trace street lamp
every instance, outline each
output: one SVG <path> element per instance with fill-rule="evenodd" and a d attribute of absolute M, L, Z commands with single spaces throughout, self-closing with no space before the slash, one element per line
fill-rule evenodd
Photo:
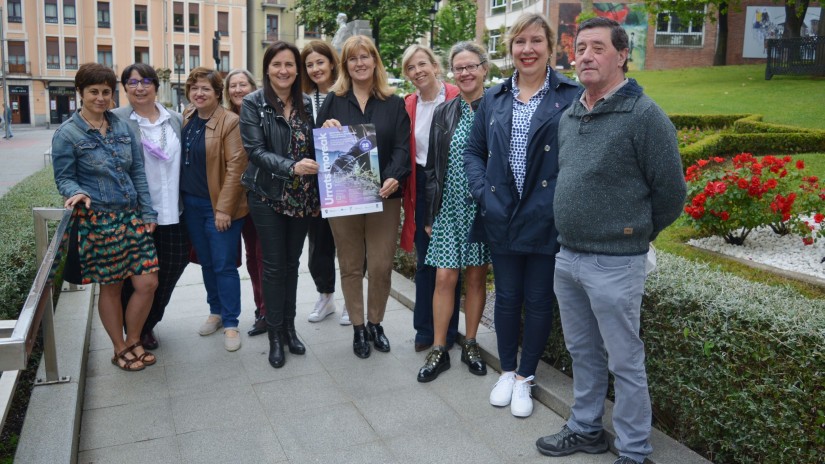
<path fill-rule="evenodd" d="M 429 11 L 430 18 L 431 22 L 431 28 L 430 43 L 431 49 L 434 45 L 434 35 L 435 29 L 434 24 L 437 13 L 439 9 L 439 4 L 441 0 L 434 0 L 433 5 Z"/>
<path fill-rule="evenodd" d="M 182 99 L 181 88 L 181 77 L 183 65 L 183 55 L 178 52 L 175 56 L 175 64 L 176 68 L 175 71 L 178 77 L 178 86 L 176 90 L 178 110 L 180 109 L 180 104 Z"/>

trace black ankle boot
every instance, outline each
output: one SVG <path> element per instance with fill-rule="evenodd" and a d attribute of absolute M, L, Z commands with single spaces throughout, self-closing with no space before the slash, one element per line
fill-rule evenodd
<path fill-rule="evenodd" d="M 364 359 L 370 357 L 371 349 L 369 344 L 369 340 L 366 328 L 362 325 L 358 326 L 354 326 L 354 331 L 353 350 L 357 357 Z"/>
<path fill-rule="evenodd" d="M 390 344 L 387 337 L 384 334 L 383 327 L 379 324 L 373 324 L 368 322 L 367 326 L 367 330 L 368 336 L 370 341 L 373 341 L 375 349 L 382 352 L 390 352 Z"/>
<path fill-rule="evenodd" d="M 450 358 L 449 353 L 443 345 L 438 347 L 434 347 L 427 356 L 425 364 L 419 371 L 417 378 L 418 382 L 429 382 L 436 379 L 440 373 L 450 369 Z"/>
<path fill-rule="evenodd" d="M 284 320 L 284 329 L 285 341 L 288 346 L 290 353 L 301 355 L 305 354 L 306 350 L 305 345 L 300 340 L 296 332 L 294 318 L 288 318 Z"/>
<path fill-rule="evenodd" d="M 270 350 L 268 360 L 272 367 L 277 368 L 284 366 L 285 362 L 285 354 L 283 348 L 283 341 L 281 331 L 270 327 L 268 330 L 268 334 L 270 346 Z"/>
<path fill-rule="evenodd" d="M 267 325 L 264 316 L 257 316 L 254 323 L 252 327 L 248 332 L 248 336 L 256 336 L 267 332 Z"/>

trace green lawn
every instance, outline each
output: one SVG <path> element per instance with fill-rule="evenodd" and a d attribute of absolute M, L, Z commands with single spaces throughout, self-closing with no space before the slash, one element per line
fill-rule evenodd
<path fill-rule="evenodd" d="M 749 65 L 674 69 L 670 70 L 636 71 L 629 74 L 643 86 L 646 92 L 668 113 L 696 113 L 703 114 L 732 113 L 762 113 L 765 122 L 793 125 L 803 127 L 825 129 L 825 79 L 806 76 L 776 76 L 768 82 L 764 77 L 765 65 Z"/>

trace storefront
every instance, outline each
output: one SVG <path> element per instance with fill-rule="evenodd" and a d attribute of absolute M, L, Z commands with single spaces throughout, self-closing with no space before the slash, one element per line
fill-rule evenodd
<path fill-rule="evenodd" d="M 30 124 L 31 120 L 31 112 L 29 94 L 29 86 L 13 85 L 9 85 L 9 100 L 11 104 L 12 116 L 12 124 Z"/>
<path fill-rule="evenodd" d="M 48 87 L 49 93 L 50 123 L 53 125 L 58 125 L 67 120 L 76 109 L 76 93 L 74 87 L 64 86 L 58 86 L 52 85 Z"/>

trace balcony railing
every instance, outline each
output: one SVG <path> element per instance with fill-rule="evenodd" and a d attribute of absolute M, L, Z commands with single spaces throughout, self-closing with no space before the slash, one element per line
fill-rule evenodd
<path fill-rule="evenodd" d="M 281 0 L 262 0 L 261 4 L 262 9 L 273 8 L 286 9 L 290 6 Z"/>
<path fill-rule="evenodd" d="M 31 76 L 31 62 L 5 61 L 5 69 L 7 69 L 9 74 L 14 74 Z"/>

